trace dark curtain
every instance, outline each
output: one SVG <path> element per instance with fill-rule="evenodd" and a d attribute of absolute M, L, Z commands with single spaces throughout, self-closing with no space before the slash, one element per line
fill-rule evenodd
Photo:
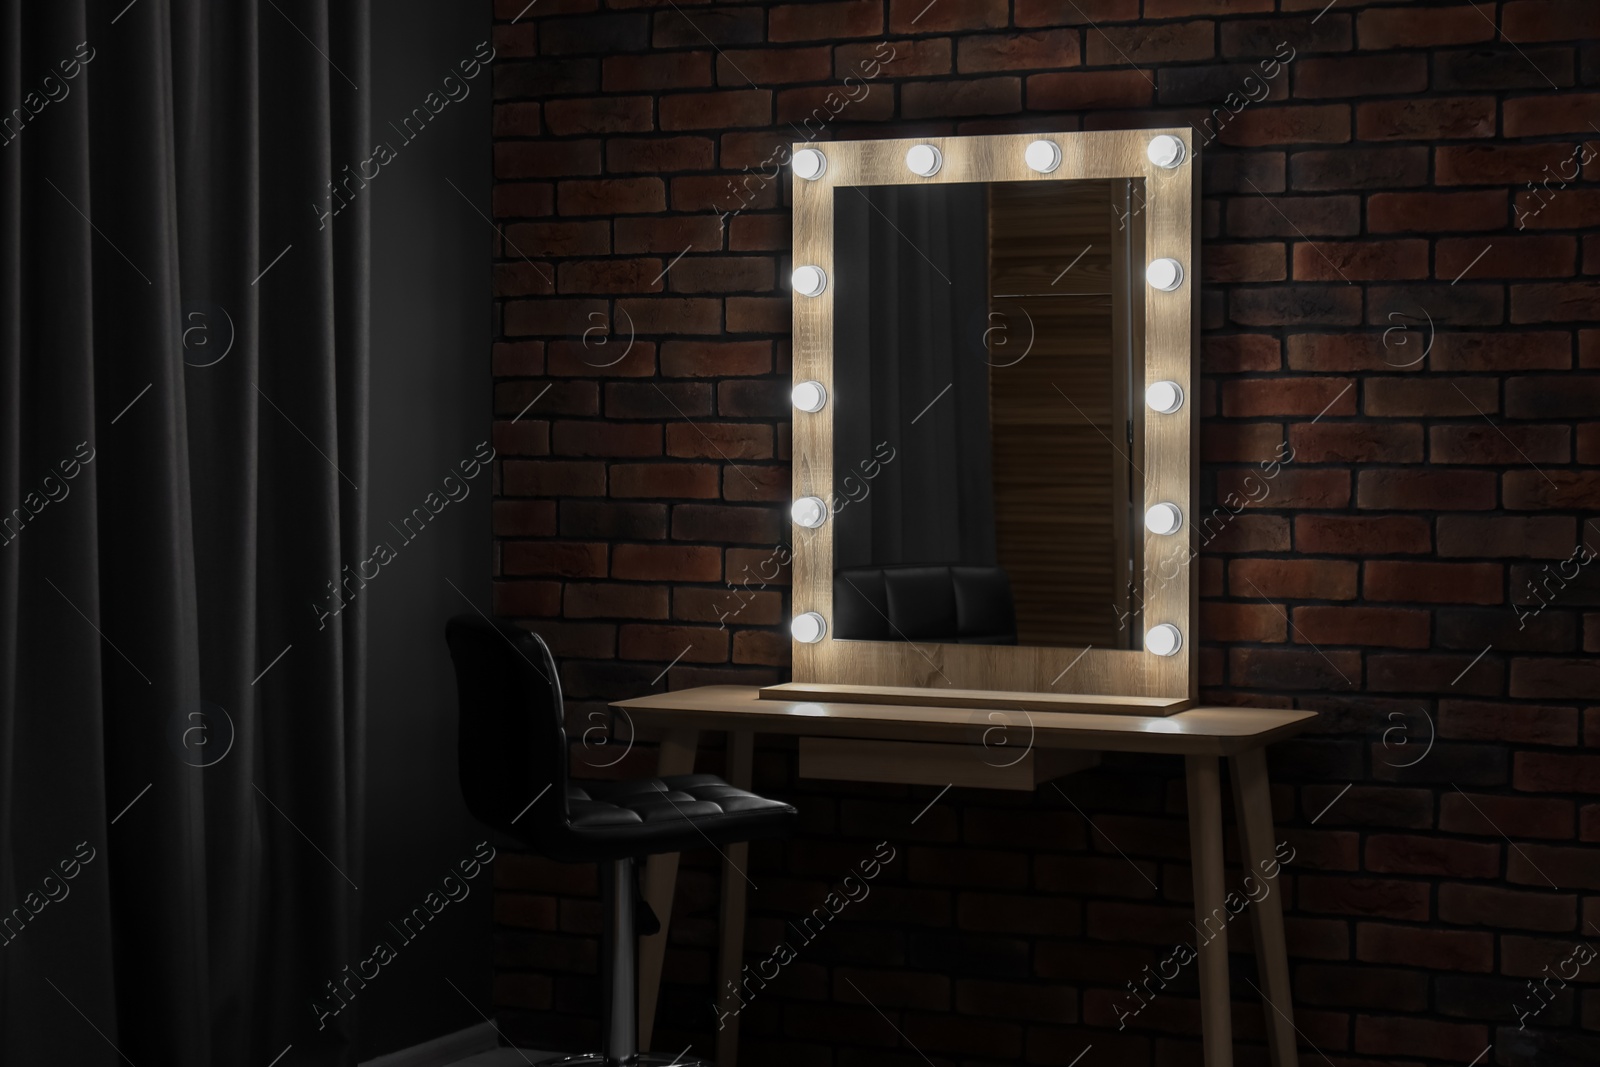
<path fill-rule="evenodd" d="M 366 557 L 360 490 L 367 470 L 367 196 L 353 181 L 329 216 L 329 183 L 372 154 L 366 118 L 368 11 L 366 0 L 0 0 L 0 519 L 0 1052 L 0 1063 L 186 1067 L 269 1064 L 344 1063 L 359 994 L 337 1015 L 326 984 L 361 957 L 353 938 L 359 886 L 363 631 L 358 582 L 336 601 L 329 589 Z"/>
<path fill-rule="evenodd" d="M 986 186 L 960 185 L 843 188 L 835 191 L 834 492 L 840 509 L 834 530 L 835 563 L 838 568 L 907 563 L 993 564 L 996 560 L 989 406 L 989 278 Z"/>

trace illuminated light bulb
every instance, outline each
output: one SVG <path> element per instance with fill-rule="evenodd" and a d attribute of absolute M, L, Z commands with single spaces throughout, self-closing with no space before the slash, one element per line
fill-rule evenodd
<path fill-rule="evenodd" d="M 814 496 L 805 496 L 794 501 L 791 507 L 791 519 L 799 526 L 812 529 L 822 526 L 828 515 L 827 505 L 821 498 Z"/>
<path fill-rule="evenodd" d="M 795 176 L 808 181 L 814 181 L 823 176 L 827 167 L 826 157 L 821 151 L 814 148 L 805 148 L 794 153 L 791 162 L 792 170 Z"/>
<path fill-rule="evenodd" d="M 1175 136 L 1162 134 L 1152 138 L 1147 147 L 1147 156 L 1152 163 L 1165 169 L 1174 169 L 1182 165 L 1186 158 L 1186 149 L 1181 139 Z"/>
<path fill-rule="evenodd" d="M 1182 647 L 1182 636 L 1177 627 L 1171 624 L 1163 623 L 1150 628 L 1145 634 L 1145 649 L 1154 654 L 1165 657 L 1175 655 Z"/>
<path fill-rule="evenodd" d="M 1161 502 L 1150 507 L 1147 511 L 1145 517 L 1146 528 L 1153 533 L 1160 535 L 1171 535 L 1181 528 L 1183 521 L 1182 511 L 1176 504 Z"/>
<path fill-rule="evenodd" d="M 1062 163 L 1062 151 L 1056 143 L 1046 140 L 1036 140 L 1029 144 L 1025 152 L 1025 161 L 1028 167 L 1036 172 L 1048 174 L 1056 170 Z"/>
<path fill-rule="evenodd" d="M 1148 266 L 1146 272 L 1147 282 L 1156 289 L 1169 292 L 1177 289 L 1183 284 L 1184 274 L 1182 266 L 1176 259 L 1162 258 L 1152 261 Z"/>
<path fill-rule="evenodd" d="M 1171 414 L 1179 410 L 1184 402 L 1184 391 L 1178 383 L 1168 380 L 1163 380 L 1154 383 L 1147 387 L 1145 394 L 1147 406 L 1158 413 Z"/>
<path fill-rule="evenodd" d="M 802 643 L 810 644 L 819 642 L 824 637 L 827 628 L 825 619 L 818 613 L 814 612 L 806 612 L 793 618 L 790 625 L 791 634 L 794 639 Z"/>
<path fill-rule="evenodd" d="M 923 177 L 931 177 L 939 171 L 942 165 L 942 154 L 937 147 L 927 144 L 920 144 L 914 146 L 907 151 L 905 158 L 906 166 L 914 173 Z"/>
<path fill-rule="evenodd" d="M 827 274 L 819 267 L 811 265 L 802 265 L 794 269 L 791 276 L 792 286 L 795 292 L 808 297 L 817 297 L 827 288 Z"/>
<path fill-rule="evenodd" d="M 827 391 L 821 383 L 813 380 L 808 380 L 796 384 L 791 391 L 791 402 L 796 409 L 810 413 L 819 412 L 827 403 Z"/>

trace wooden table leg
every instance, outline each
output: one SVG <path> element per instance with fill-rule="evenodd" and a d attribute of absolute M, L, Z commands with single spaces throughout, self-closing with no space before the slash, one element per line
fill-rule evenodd
<path fill-rule="evenodd" d="M 1270 888 L 1266 896 L 1250 907 L 1272 1067 L 1297 1067 L 1298 1057 L 1287 952 L 1282 912 L 1282 881 L 1264 878 L 1263 871 L 1277 871 L 1276 837 L 1272 815 L 1270 789 L 1264 750 L 1259 748 L 1231 757 L 1230 762 L 1243 854 L 1249 875 Z"/>
<path fill-rule="evenodd" d="M 661 929 L 658 934 L 639 938 L 638 1048 L 642 1051 L 650 1050 L 655 1015 L 669 932 L 669 927 L 679 861 L 679 853 L 651 855 L 646 861 L 642 894 L 660 920 Z M 657 775 L 662 776 L 692 773 L 698 746 L 698 730 L 670 731 L 660 742 Z"/>
<path fill-rule="evenodd" d="M 1228 974 L 1227 919 L 1219 760 L 1214 755 L 1186 755 L 1186 770 L 1195 908 L 1202 1029 L 1205 1067 L 1232 1067 L 1231 1004 Z"/>
<path fill-rule="evenodd" d="M 738 1052 L 739 1016 L 731 1013 L 737 1004 L 729 986 L 737 988 L 742 968 L 747 901 L 749 843 L 741 842 L 727 846 L 722 875 L 717 990 L 719 1027 L 717 1035 L 716 1061 L 719 1067 L 736 1067 Z M 750 789 L 753 766 L 753 734 L 749 731 L 730 731 L 728 735 L 728 781 L 739 789 Z"/>

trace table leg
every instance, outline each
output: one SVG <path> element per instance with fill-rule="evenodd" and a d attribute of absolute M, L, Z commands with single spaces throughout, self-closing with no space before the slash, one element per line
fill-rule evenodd
<path fill-rule="evenodd" d="M 679 861 L 679 853 L 651 855 L 646 861 L 642 894 L 660 920 L 661 929 L 658 934 L 639 938 L 638 1048 L 642 1051 L 650 1050 L 655 1015 L 669 932 L 669 927 Z M 685 729 L 670 731 L 660 742 L 657 775 L 662 776 L 692 773 L 698 746 L 698 731 Z"/>
<path fill-rule="evenodd" d="M 1270 887 L 1266 896 L 1250 907 L 1272 1067 L 1297 1067 L 1298 1058 L 1285 934 L 1282 913 L 1282 881 L 1264 878 L 1264 872 L 1277 870 L 1276 837 L 1272 815 L 1270 789 L 1264 750 L 1259 748 L 1231 757 L 1230 762 L 1243 854 L 1249 875 Z"/>
<path fill-rule="evenodd" d="M 717 989 L 719 1027 L 718 1031 L 716 1060 L 718 1067 L 736 1067 L 738 1052 L 739 1016 L 734 1011 L 737 1002 L 729 987 L 737 988 L 742 968 L 747 903 L 749 842 L 728 845 L 722 874 Z M 750 789 L 753 766 L 753 734 L 748 731 L 730 731 L 728 735 L 728 781 L 739 789 Z"/>
<path fill-rule="evenodd" d="M 1219 759 L 1213 755 L 1187 755 L 1186 770 L 1193 876 L 1203 1045 L 1205 1067 L 1232 1067 L 1231 1004 L 1228 975 L 1227 922 Z"/>

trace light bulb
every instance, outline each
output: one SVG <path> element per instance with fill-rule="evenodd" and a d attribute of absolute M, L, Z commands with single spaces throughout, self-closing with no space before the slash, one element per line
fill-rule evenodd
<path fill-rule="evenodd" d="M 1178 383 L 1168 380 L 1162 380 L 1149 385 L 1145 392 L 1146 405 L 1158 413 L 1171 414 L 1180 409 L 1184 402 L 1184 391 Z"/>
<path fill-rule="evenodd" d="M 905 157 L 906 166 L 915 174 L 925 177 L 930 177 L 938 172 L 942 165 L 942 154 L 937 147 L 927 144 L 918 144 L 908 150 Z"/>
<path fill-rule="evenodd" d="M 791 507 L 791 519 L 799 526 L 812 529 L 822 526 L 828 515 L 827 505 L 821 498 L 814 496 L 804 496 L 794 501 Z"/>
<path fill-rule="evenodd" d="M 791 636 L 801 643 L 812 644 L 822 640 L 826 632 L 826 622 L 820 614 L 815 612 L 806 612 L 794 617 L 790 625 Z"/>
<path fill-rule="evenodd" d="M 1056 143 L 1046 140 L 1036 140 L 1029 144 L 1025 152 L 1025 162 L 1030 169 L 1040 173 L 1051 173 L 1059 167 L 1062 161 L 1062 151 Z"/>
<path fill-rule="evenodd" d="M 808 181 L 815 181 L 825 174 L 827 163 L 826 157 L 821 151 L 814 148 L 804 148 L 794 153 L 791 162 L 792 170 L 795 176 Z"/>
<path fill-rule="evenodd" d="M 1154 654 L 1165 657 L 1175 655 L 1182 646 L 1182 634 L 1175 625 L 1163 623 L 1150 628 L 1145 634 L 1145 649 Z"/>
<path fill-rule="evenodd" d="M 816 297 L 825 290 L 827 283 L 826 273 L 819 267 L 811 265 L 802 265 L 794 269 L 791 276 L 792 286 L 795 292 L 808 297 Z"/>
<path fill-rule="evenodd" d="M 1185 161 L 1186 149 L 1181 139 L 1175 136 L 1163 134 L 1152 138 L 1147 147 L 1147 156 L 1152 163 L 1165 169 L 1175 169 Z"/>
<path fill-rule="evenodd" d="M 796 409 L 810 413 L 819 412 L 827 403 L 827 392 L 822 384 L 812 379 L 795 384 L 791 392 L 791 402 Z"/>
<path fill-rule="evenodd" d="M 1147 282 L 1156 289 L 1169 292 L 1177 289 L 1182 285 L 1184 278 L 1183 268 L 1177 260 L 1169 258 L 1162 258 L 1152 261 L 1148 266 L 1146 272 Z"/>
<path fill-rule="evenodd" d="M 1145 514 L 1145 524 L 1148 530 L 1159 535 L 1169 535 L 1181 528 L 1183 520 L 1182 511 L 1176 504 L 1161 502 L 1150 507 Z"/>

